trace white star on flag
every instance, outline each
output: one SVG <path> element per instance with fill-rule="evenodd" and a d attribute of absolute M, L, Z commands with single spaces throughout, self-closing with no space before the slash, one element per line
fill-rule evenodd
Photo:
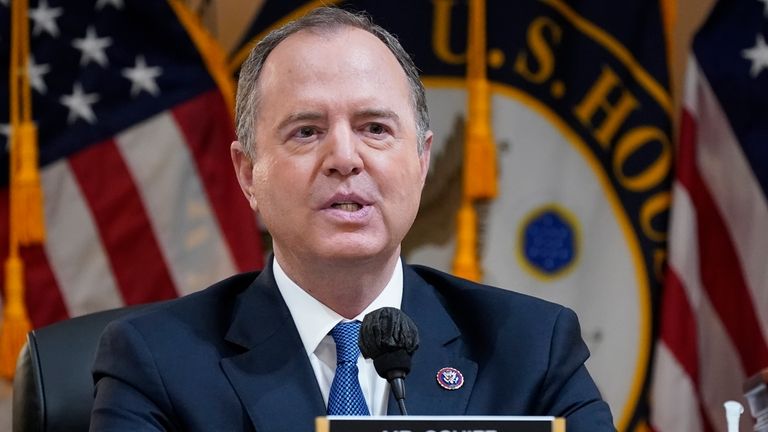
<path fill-rule="evenodd" d="M 122 75 L 130 80 L 132 84 L 131 91 L 131 96 L 134 97 L 138 95 L 142 90 L 147 92 L 156 97 L 160 92 L 155 79 L 162 74 L 162 68 L 158 67 L 148 67 L 143 56 L 140 55 L 136 57 L 135 66 L 132 68 L 124 68 L 122 71 Z"/>
<path fill-rule="evenodd" d="M 9 5 L 8 0 L 0 0 L 0 4 L 5 5 L 3 6 L 7 6 Z"/>
<path fill-rule="evenodd" d="M 103 9 L 106 5 L 110 5 L 114 7 L 120 11 L 123 7 L 123 0 L 98 0 L 95 7 L 98 10 Z"/>
<path fill-rule="evenodd" d="M 82 87 L 79 83 L 75 83 L 73 87 L 73 93 L 70 95 L 65 95 L 60 98 L 60 103 L 69 108 L 68 123 L 73 124 L 79 117 L 87 122 L 92 124 L 96 122 L 96 117 L 91 106 L 93 104 L 99 100 L 99 96 L 96 94 L 84 94 Z"/>
<path fill-rule="evenodd" d="M 28 63 L 28 72 L 30 80 L 30 85 L 39 93 L 44 95 L 47 91 L 47 87 L 42 77 L 50 71 L 50 67 L 46 64 L 36 64 L 33 56 L 30 56 Z"/>
<path fill-rule="evenodd" d="M 99 38 L 93 26 L 89 26 L 87 30 L 85 38 L 77 38 L 73 40 L 72 45 L 81 51 L 81 66 L 87 65 L 91 60 L 103 67 L 105 67 L 109 64 L 105 51 L 106 48 L 112 45 L 112 39 L 108 37 Z"/>
<path fill-rule="evenodd" d="M 762 34 L 757 34 L 756 43 L 754 47 L 742 50 L 742 56 L 752 62 L 750 73 L 751 77 L 756 78 L 763 68 L 768 68 L 768 46 Z"/>
<path fill-rule="evenodd" d="M 33 35 L 37 36 L 44 31 L 54 37 L 58 37 L 59 31 L 56 21 L 56 19 L 63 14 L 63 8 L 59 7 L 55 8 L 50 8 L 48 5 L 47 0 L 40 0 L 38 7 L 29 11 L 29 18 L 34 22 Z"/>

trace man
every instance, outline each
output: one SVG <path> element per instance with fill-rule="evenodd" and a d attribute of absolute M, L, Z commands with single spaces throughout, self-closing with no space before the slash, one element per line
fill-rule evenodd
<path fill-rule="evenodd" d="M 424 91 L 412 61 L 393 37 L 363 17 L 326 7 L 271 33 L 254 50 L 241 71 L 237 103 L 238 140 L 231 145 L 232 158 L 243 193 L 273 236 L 274 257 L 263 272 L 235 276 L 202 291 L 109 325 L 102 339 L 94 368 L 96 394 L 91 430 L 278 431 L 312 431 L 314 418 L 328 413 L 399 414 L 385 381 L 377 377 L 371 363 L 355 354 L 343 364 L 339 328 L 349 329 L 367 313 L 383 306 L 399 307 L 416 321 L 421 339 L 407 383 L 409 413 L 432 415 L 565 415 L 569 432 L 613 430 L 611 415 L 583 364 L 588 356 L 574 313 L 560 306 L 506 291 L 478 285 L 426 268 L 402 265 L 399 246 L 415 217 L 429 165 L 431 141 Z M 352 383 L 339 384 L 341 375 L 351 373 Z M 350 391 L 341 396 L 337 386 L 350 384 Z"/>

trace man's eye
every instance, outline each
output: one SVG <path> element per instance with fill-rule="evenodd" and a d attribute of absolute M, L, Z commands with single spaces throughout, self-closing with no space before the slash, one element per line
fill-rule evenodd
<path fill-rule="evenodd" d="M 296 132 L 297 137 L 302 138 L 306 138 L 314 136 L 316 132 L 315 128 L 307 126 L 298 129 L 297 134 Z"/>
<path fill-rule="evenodd" d="M 386 131 L 385 127 L 380 124 L 374 123 L 368 125 L 368 131 L 373 134 L 376 135 L 380 135 L 386 133 Z"/>

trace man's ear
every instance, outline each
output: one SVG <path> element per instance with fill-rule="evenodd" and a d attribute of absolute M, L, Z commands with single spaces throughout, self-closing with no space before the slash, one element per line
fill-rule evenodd
<path fill-rule="evenodd" d="M 420 156 L 421 175 L 422 187 L 426 180 L 429 170 L 430 166 L 431 148 L 433 137 L 433 132 L 430 130 L 426 132 L 426 133 L 421 155 Z"/>
<path fill-rule="evenodd" d="M 246 151 L 243 146 L 239 141 L 232 141 L 230 148 L 231 157 L 236 175 L 242 191 L 248 201 L 251 208 L 255 211 L 257 208 L 257 203 L 256 198 L 253 192 L 253 161 L 246 153 Z"/>

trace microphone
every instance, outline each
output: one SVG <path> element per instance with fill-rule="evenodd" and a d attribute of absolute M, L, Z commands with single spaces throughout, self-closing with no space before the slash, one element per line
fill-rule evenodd
<path fill-rule="evenodd" d="M 405 390 L 404 379 L 411 369 L 411 358 L 419 345 L 418 331 L 416 325 L 405 313 L 398 309 L 385 306 L 366 315 L 363 320 L 360 333 L 359 344 L 363 357 L 367 359 L 372 358 L 377 373 L 391 384 L 391 388 L 402 415 L 408 415 L 405 406 Z"/>

